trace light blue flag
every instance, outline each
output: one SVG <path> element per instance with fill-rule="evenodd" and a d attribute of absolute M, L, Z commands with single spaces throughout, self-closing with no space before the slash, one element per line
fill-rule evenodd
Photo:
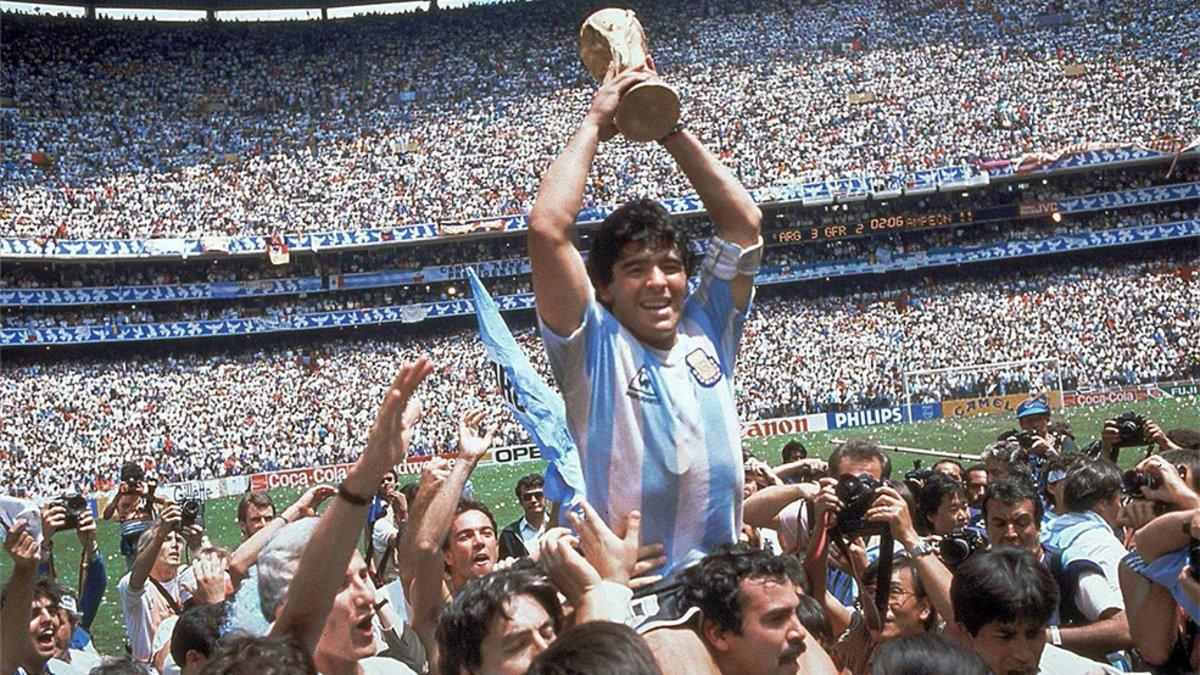
<path fill-rule="evenodd" d="M 527 431 L 538 448 L 543 459 L 548 461 L 544 488 L 546 499 L 561 504 L 560 519 L 564 517 L 570 507 L 586 499 L 586 494 L 578 450 L 568 430 L 563 399 L 543 381 L 511 334 L 494 300 L 469 266 L 466 270 L 472 289 L 481 339 L 491 362 L 503 397 L 509 409 Z"/>

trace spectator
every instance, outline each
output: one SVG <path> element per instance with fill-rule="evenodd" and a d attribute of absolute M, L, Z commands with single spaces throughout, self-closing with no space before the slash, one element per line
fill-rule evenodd
<path fill-rule="evenodd" d="M 503 559 L 525 557 L 538 546 L 538 542 L 547 529 L 545 509 L 544 480 L 540 474 L 528 474 L 519 479 L 515 488 L 516 497 L 524 513 L 522 517 L 506 526 L 501 532 L 499 544 L 500 548 L 499 557 Z"/>

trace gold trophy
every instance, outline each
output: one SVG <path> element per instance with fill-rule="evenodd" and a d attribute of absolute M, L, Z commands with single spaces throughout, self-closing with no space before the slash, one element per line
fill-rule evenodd
<path fill-rule="evenodd" d="M 580 56 L 592 76 L 602 83 L 611 62 L 618 74 L 647 62 L 648 52 L 643 28 L 632 9 L 606 8 L 593 13 L 584 23 L 580 32 Z M 664 138 L 677 124 L 680 112 L 680 102 L 677 93 L 670 87 L 658 81 L 638 83 L 626 91 L 620 101 L 614 122 L 618 130 L 631 141 L 646 142 Z"/>

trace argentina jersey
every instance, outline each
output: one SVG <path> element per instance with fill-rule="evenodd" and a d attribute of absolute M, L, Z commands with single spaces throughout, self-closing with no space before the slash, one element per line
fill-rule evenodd
<path fill-rule="evenodd" d="M 662 543 L 668 563 L 654 573 L 670 575 L 704 556 L 709 550 L 738 540 L 742 521 L 742 468 L 739 426 L 734 399 L 733 370 L 745 316 L 736 310 L 728 283 L 705 273 L 697 290 L 686 299 L 677 331 L 677 342 L 668 352 L 644 346 L 593 298 L 578 329 L 565 339 L 542 324 L 541 331 L 555 377 L 564 396 L 569 429 L 578 447 L 588 500 L 611 526 L 621 522 L 633 510 L 642 512 L 642 544 Z"/>

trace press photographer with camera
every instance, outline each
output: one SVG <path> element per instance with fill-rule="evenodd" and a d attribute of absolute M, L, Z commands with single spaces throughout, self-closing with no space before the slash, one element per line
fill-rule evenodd
<path fill-rule="evenodd" d="M 41 510 L 42 533 L 41 554 L 41 570 L 44 577 L 57 581 L 58 576 L 54 554 L 54 536 L 63 531 L 74 529 L 80 542 L 81 555 L 78 571 L 79 584 L 74 599 L 74 627 L 69 641 L 72 648 L 81 648 L 91 643 L 90 628 L 105 594 L 108 580 L 105 564 L 96 540 L 96 524 L 87 501 L 77 494 L 68 495 L 46 503 Z"/>
<path fill-rule="evenodd" d="M 951 617 L 949 593 L 951 573 L 939 559 L 933 546 L 919 535 L 913 523 L 908 503 L 896 487 L 882 484 L 863 474 L 854 481 L 849 474 L 841 480 L 823 479 L 821 492 L 814 501 L 813 530 L 804 559 L 813 595 L 821 601 L 829 617 L 834 635 L 842 635 L 835 650 L 843 664 L 854 672 L 866 672 L 872 652 L 878 644 L 894 638 L 918 634 L 935 628 L 938 615 Z M 900 548 L 894 558 L 881 551 L 879 559 L 864 568 L 848 570 L 862 588 L 856 611 L 828 591 L 830 554 L 838 547 L 859 546 L 853 542 L 859 532 L 874 532 L 883 527 Z"/>
<path fill-rule="evenodd" d="M 1100 448 L 1103 456 L 1111 458 L 1115 462 L 1119 450 L 1128 447 L 1155 446 L 1162 452 L 1183 449 L 1173 442 L 1155 421 L 1143 415 L 1130 411 L 1104 421 L 1101 436 Z"/>
<path fill-rule="evenodd" d="M 1063 423 L 1052 423 L 1049 406 L 1046 398 L 1042 396 L 1026 400 L 1017 407 L 1016 416 L 1020 429 L 1015 438 L 1030 453 L 1045 457 L 1057 454 L 1070 454 L 1080 450 L 1068 428 Z"/>
<path fill-rule="evenodd" d="M 107 505 L 102 514 L 103 520 L 111 520 L 115 515 L 121 529 L 120 552 L 125 559 L 126 571 L 131 570 L 137 554 L 137 544 L 140 536 L 152 526 L 155 515 L 155 507 L 167 505 L 168 501 L 155 494 L 157 483 L 152 480 L 147 480 L 144 469 L 135 462 L 125 462 L 120 469 L 120 481 L 117 494 Z"/>
<path fill-rule="evenodd" d="M 130 650 L 135 659 L 146 662 L 152 660 L 154 636 L 160 625 L 169 617 L 178 616 L 190 595 L 181 580 L 181 562 L 185 540 L 181 531 L 184 514 L 180 506 L 171 504 L 162 509 L 160 519 L 138 539 L 136 558 L 132 569 L 117 583 Z"/>

